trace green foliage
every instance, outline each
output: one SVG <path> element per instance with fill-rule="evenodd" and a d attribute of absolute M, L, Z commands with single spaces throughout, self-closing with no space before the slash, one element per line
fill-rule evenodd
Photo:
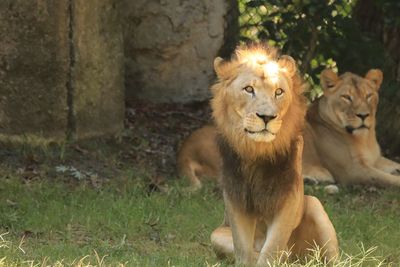
<path fill-rule="evenodd" d="M 241 36 L 242 41 L 257 40 L 268 40 L 271 44 L 276 45 L 282 49 L 283 53 L 291 55 L 297 60 L 301 70 L 312 84 L 318 84 L 318 77 L 322 70 L 327 67 L 339 69 L 340 72 L 351 71 L 363 75 L 369 68 L 382 68 L 385 62 L 383 47 L 377 40 L 360 32 L 357 23 L 352 17 L 355 1 L 349 0 L 332 0 L 328 1 L 312 0 L 239 0 Z M 318 94 L 318 89 L 313 94 Z M 393 1 L 393 5 L 398 4 Z"/>

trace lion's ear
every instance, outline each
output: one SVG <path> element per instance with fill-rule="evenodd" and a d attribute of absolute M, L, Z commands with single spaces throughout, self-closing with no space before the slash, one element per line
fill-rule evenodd
<path fill-rule="evenodd" d="M 333 70 L 329 69 L 326 69 L 321 73 L 320 78 L 321 83 L 324 93 L 331 92 L 333 91 L 333 89 L 337 83 L 338 83 L 339 79 L 338 75 Z"/>
<path fill-rule="evenodd" d="M 373 82 L 376 87 L 376 90 L 380 90 L 379 89 L 383 80 L 383 74 L 381 70 L 377 69 L 370 69 L 365 76 L 365 78 Z"/>
<path fill-rule="evenodd" d="M 295 60 L 291 57 L 286 55 L 284 55 L 279 58 L 278 63 L 281 68 L 285 69 L 288 73 L 290 77 L 294 76 L 294 75 L 296 72 L 296 64 Z"/>
<path fill-rule="evenodd" d="M 224 76 L 223 73 L 223 63 L 224 65 L 223 61 L 225 61 L 220 57 L 216 57 L 214 60 L 214 69 L 218 77 L 218 78 L 222 78 Z"/>

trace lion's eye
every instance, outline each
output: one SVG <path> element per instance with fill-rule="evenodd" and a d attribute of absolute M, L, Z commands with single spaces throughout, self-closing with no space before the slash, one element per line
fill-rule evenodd
<path fill-rule="evenodd" d="M 368 100 L 373 96 L 373 93 L 369 93 L 366 97 L 367 101 Z"/>
<path fill-rule="evenodd" d="M 250 94 L 254 94 L 254 88 L 251 86 L 247 86 L 242 89 L 244 90 L 248 93 Z"/>
<path fill-rule="evenodd" d="M 328 83 L 327 86 L 329 88 L 333 88 L 335 85 L 331 83 Z"/>
<path fill-rule="evenodd" d="M 281 88 L 277 88 L 279 89 L 276 89 L 275 94 L 276 97 L 281 96 L 284 92 L 285 91 Z"/>
<path fill-rule="evenodd" d="M 352 99 L 350 95 L 341 95 L 342 99 L 343 99 L 349 102 L 352 102 Z"/>

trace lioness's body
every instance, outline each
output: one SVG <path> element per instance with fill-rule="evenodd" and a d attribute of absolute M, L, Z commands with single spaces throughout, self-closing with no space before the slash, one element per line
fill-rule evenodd
<path fill-rule="evenodd" d="M 216 145 L 215 138 L 217 133 L 216 128 L 210 125 L 207 125 L 193 132 L 184 142 L 178 154 L 177 162 L 178 172 L 179 176 L 189 178 L 189 180 L 193 189 L 198 189 L 202 186 L 201 180 L 206 178 L 217 179 L 221 166 L 221 159 L 220 154 Z"/>
<path fill-rule="evenodd" d="M 373 184 L 383 186 L 400 185 L 400 177 L 394 174 L 399 174 L 400 164 L 383 157 L 376 139 L 375 124 L 375 116 L 378 99 L 377 89 L 379 88 L 380 82 L 373 88 L 374 84 L 369 84 L 368 79 L 349 73 L 344 76 L 336 77 L 337 90 L 336 95 L 327 93 L 309 107 L 306 118 L 305 128 L 303 132 L 304 141 L 303 164 L 303 176 L 317 181 L 330 183 L 337 182 L 344 184 Z M 349 91 L 349 86 L 353 93 L 354 101 L 360 102 L 352 113 L 369 113 L 367 120 L 368 129 L 361 129 L 359 133 L 356 131 L 351 134 L 346 131 L 346 124 L 354 123 L 357 128 L 357 117 L 349 120 L 345 118 L 342 126 L 328 117 L 336 117 L 339 111 L 344 111 L 347 106 L 333 105 L 328 99 L 341 97 L 341 93 Z M 206 127 L 193 133 L 190 146 L 197 143 L 204 144 L 204 139 L 208 139 L 207 143 L 216 149 L 216 131 L 211 127 Z M 208 151 L 207 158 L 217 159 L 221 157 L 217 149 L 211 150 L 205 146 L 198 147 Z M 218 169 L 220 160 L 212 160 L 207 168 Z M 370 92 L 374 92 L 373 98 L 366 104 L 364 99 Z M 181 148 L 186 150 L 190 148 L 188 142 L 185 148 Z M 359 83 L 358 89 L 353 87 Z M 338 79 L 344 80 L 339 84 Z M 202 176 L 198 176 L 199 181 Z M 358 82 L 354 83 L 355 78 Z"/>
<path fill-rule="evenodd" d="M 301 133 L 306 108 L 296 67 L 293 59 L 286 56 L 278 57 L 274 49 L 258 46 L 241 48 L 237 50 L 234 58 L 227 63 L 217 58 L 214 64 L 219 81 L 212 87 L 213 97 L 211 104 L 217 132 L 218 146 L 221 153 L 222 165 L 221 186 L 223 193 L 226 213 L 224 224 L 216 229 L 211 236 L 212 245 L 218 254 L 227 256 L 233 254 L 237 262 L 246 265 L 256 263 L 263 266 L 270 263 L 283 252 L 293 247 L 294 256 L 303 256 L 314 244 L 322 249 L 322 256 L 330 260 L 338 255 L 338 246 L 335 231 L 321 204 L 315 198 L 304 196 L 303 181 L 301 171 L 301 162 L 303 143 Z"/>
<path fill-rule="evenodd" d="M 305 148 L 303 170 L 304 175 L 319 181 L 332 182 L 336 181 L 344 184 L 372 184 L 382 186 L 400 186 L 400 177 L 393 174 L 400 169 L 400 164 L 387 159 L 382 156 L 375 132 L 376 121 L 375 117 L 378 101 L 378 92 L 382 79 L 382 73 L 378 70 L 370 70 L 365 78 L 351 73 L 346 73 L 340 76 L 327 69 L 321 75 L 321 80 L 324 91 L 324 96 L 312 105 L 307 112 L 307 120 L 308 124 L 305 134 Z"/>

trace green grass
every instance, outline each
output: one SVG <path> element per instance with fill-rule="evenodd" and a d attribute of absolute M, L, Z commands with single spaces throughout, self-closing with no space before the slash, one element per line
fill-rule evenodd
<path fill-rule="evenodd" d="M 86 266 L 90 264 L 100 266 L 116 266 L 120 264 L 128 266 L 225 266 L 231 263 L 217 259 L 210 246 L 209 236 L 213 229 L 223 220 L 223 204 L 218 192 L 209 186 L 197 193 L 191 193 L 186 190 L 183 182 L 170 181 L 168 193 L 148 193 L 146 181 L 134 174 L 129 173 L 104 184 L 97 189 L 85 182 L 75 183 L 60 182 L 56 179 L 40 179 L 26 182 L 15 175 L 3 170 L 0 187 L 0 266 L 32 266 L 67 265 Z M 354 256 L 360 253 L 362 245 L 365 249 L 376 247 L 374 251 L 367 253 L 372 258 L 370 262 L 358 265 L 344 264 L 339 266 L 377 266 L 379 260 L 397 267 L 400 263 L 400 190 L 379 190 L 370 192 L 366 189 L 360 188 L 350 189 L 342 188 L 338 195 L 326 195 L 320 187 L 312 187 L 306 186 L 307 193 L 318 196 L 322 201 L 336 228 L 343 253 Z M 344 257 L 348 262 L 350 257 Z"/>

